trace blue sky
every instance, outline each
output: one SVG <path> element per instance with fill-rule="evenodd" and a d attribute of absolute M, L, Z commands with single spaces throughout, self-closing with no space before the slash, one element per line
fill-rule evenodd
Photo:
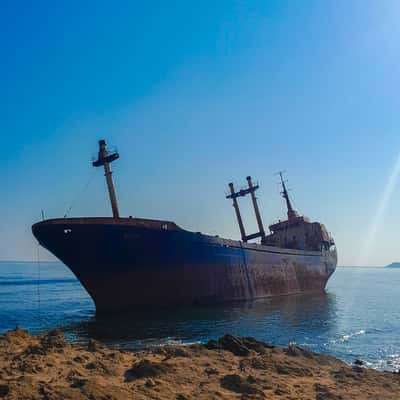
<path fill-rule="evenodd" d="M 144 3 L 131 1 L 3 2 L 1 15 L 0 114 L 2 154 L 0 160 L 3 182 L 0 200 L 0 259 L 35 260 L 37 245 L 29 230 L 44 208 L 46 217 L 61 217 L 76 198 L 70 216 L 111 215 L 102 172 L 93 170 L 90 163 L 100 137 L 119 149 L 121 157 L 113 166 L 121 214 L 173 220 L 184 228 L 234 238 L 239 236 L 231 205 L 224 197 L 228 182 L 244 183 L 248 173 L 261 183 L 259 198 L 265 225 L 285 216 L 284 204 L 279 194 L 275 172 L 285 168 L 296 208 L 311 218 L 325 223 L 337 242 L 340 265 L 381 265 L 400 259 L 398 240 L 400 213 L 397 163 L 400 151 L 399 32 L 400 3 L 396 1 L 207 1 L 200 2 L 178 1 Z M 248 232 L 256 228 L 249 204 L 242 203 Z M 81 192 L 92 173 L 96 174 L 87 190 Z"/>

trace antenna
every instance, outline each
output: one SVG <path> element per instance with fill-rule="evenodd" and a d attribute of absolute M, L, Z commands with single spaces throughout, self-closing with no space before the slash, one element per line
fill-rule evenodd
<path fill-rule="evenodd" d="M 280 171 L 276 174 L 280 176 L 281 183 L 282 187 L 282 191 L 281 192 L 282 196 L 285 200 L 286 201 L 287 209 L 288 220 L 298 217 L 298 216 L 297 212 L 293 209 L 285 183 L 288 181 L 283 179 L 283 174 L 287 171 Z"/>

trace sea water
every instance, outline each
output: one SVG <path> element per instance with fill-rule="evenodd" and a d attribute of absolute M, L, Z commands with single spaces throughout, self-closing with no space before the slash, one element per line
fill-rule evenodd
<path fill-rule="evenodd" d="M 276 345 L 295 343 L 315 351 L 332 355 L 349 362 L 359 359 L 366 361 L 375 369 L 398 370 L 400 366 L 400 269 L 366 268 L 338 268 L 330 280 L 325 294 L 285 296 L 254 302 L 236 303 L 210 307 L 179 308 L 158 310 L 150 309 L 122 314 L 97 317 L 92 300 L 71 272 L 62 263 L 38 263 L 0 262 L 0 334 L 19 325 L 32 333 L 40 333 L 55 327 L 61 327 L 69 341 L 81 343 L 93 338 L 115 347 L 135 350 L 150 346 L 168 343 L 183 343 L 202 342 L 226 334 L 252 336 Z"/>

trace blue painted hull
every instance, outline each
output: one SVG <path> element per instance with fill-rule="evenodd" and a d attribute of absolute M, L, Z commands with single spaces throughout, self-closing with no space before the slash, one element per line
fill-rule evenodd
<path fill-rule="evenodd" d="M 40 243 L 71 269 L 94 300 L 98 312 L 120 311 L 146 305 L 173 305 L 211 303 L 239 300 L 251 300 L 265 297 L 324 290 L 327 281 L 336 268 L 336 251 L 300 251 L 240 242 L 186 231 L 172 223 L 163 221 L 122 218 L 117 220 L 110 218 L 71 218 L 50 220 L 37 223 L 32 228 L 33 233 Z"/>

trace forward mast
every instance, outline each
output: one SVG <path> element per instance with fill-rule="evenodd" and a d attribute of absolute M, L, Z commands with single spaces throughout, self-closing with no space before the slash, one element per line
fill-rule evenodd
<path fill-rule="evenodd" d="M 103 166 L 105 174 L 111 205 L 113 216 L 115 219 L 120 217 L 117 199 L 110 165 L 112 162 L 119 158 L 118 152 L 108 152 L 107 147 L 105 140 L 99 140 L 99 146 L 98 159 L 91 164 L 95 167 L 99 167 Z"/>

